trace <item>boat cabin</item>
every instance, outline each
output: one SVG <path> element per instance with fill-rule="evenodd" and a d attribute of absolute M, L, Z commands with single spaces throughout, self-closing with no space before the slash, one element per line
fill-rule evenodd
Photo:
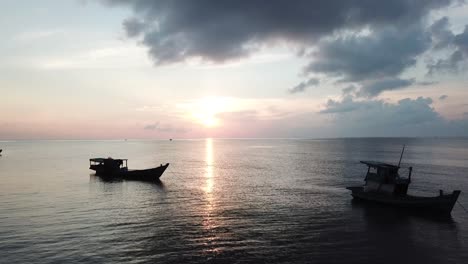
<path fill-rule="evenodd" d="M 398 172 L 401 167 L 394 165 L 381 162 L 371 161 L 362 161 L 360 162 L 368 166 L 368 170 L 365 179 L 364 191 L 369 192 L 376 192 L 389 193 L 399 195 L 407 195 L 408 186 L 411 181 L 411 175 L 412 167 L 409 168 L 409 174 L 408 178 L 401 178 Z"/>
<path fill-rule="evenodd" d="M 110 175 L 119 173 L 123 171 L 127 171 L 128 169 L 127 163 L 127 159 L 114 159 L 110 157 L 108 158 L 94 158 L 90 159 L 90 169 L 96 171 L 97 176 L 98 175 Z"/>

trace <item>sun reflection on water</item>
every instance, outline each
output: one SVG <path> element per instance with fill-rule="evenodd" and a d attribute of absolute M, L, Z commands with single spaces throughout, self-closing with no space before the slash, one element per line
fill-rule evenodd
<path fill-rule="evenodd" d="M 203 251 L 208 254 L 217 254 L 217 243 L 220 238 L 218 237 L 217 230 L 219 224 L 218 220 L 216 216 L 215 195 L 214 188 L 214 164 L 213 141 L 211 138 L 207 138 L 205 146 L 206 146 L 206 152 L 205 161 L 206 165 L 205 172 L 206 183 L 203 189 L 205 193 L 204 197 L 205 197 L 204 215 L 202 224 L 205 233 L 204 238 L 204 243 L 206 247 Z"/>
<path fill-rule="evenodd" d="M 205 159 L 206 167 L 206 175 L 205 173 L 206 181 L 206 185 L 204 189 L 207 194 L 210 194 L 213 190 L 213 186 L 214 182 L 213 177 L 213 165 L 214 161 L 213 154 L 213 141 L 211 138 L 207 138 L 209 139 L 206 139 L 206 155 Z"/>

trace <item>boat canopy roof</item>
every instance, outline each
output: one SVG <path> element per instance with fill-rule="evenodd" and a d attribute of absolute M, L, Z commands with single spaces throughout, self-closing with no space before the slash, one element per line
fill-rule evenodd
<path fill-rule="evenodd" d="M 106 160 L 122 161 L 127 161 L 127 159 L 115 159 L 108 157 L 110 158 L 91 158 L 90 161 L 93 162 L 98 162 L 100 163 L 105 161 Z"/>
<path fill-rule="evenodd" d="M 359 161 L 364 164 L 365 164 L 370 167 L 378 168 L 389 169 L 399 169 L 399 167 L 395 165 L 390 164 L 376 161 Z"/>

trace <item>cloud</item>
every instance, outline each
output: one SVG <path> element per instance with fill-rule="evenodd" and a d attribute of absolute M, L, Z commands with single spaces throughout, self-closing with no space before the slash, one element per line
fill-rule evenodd
<path fill-rule="evenodd" d="M 146 28 L 146 24 L 143 22 L 135 18 L 129 18 L 123 21 L 123 26 L 126 33 L 128 37 L 135 37 L 142 33 L 145 29 Z"/>
<path fill-rule="evenodd" d="M 156 122 L 154 123 L 148 124 L 143 127 L 144 130 L 155 131 L 165 133 L 170 133 L 168 132 L 177 133 L 186 133 L 190 131 L 190 130 L 187 129 L 182 127 L 175 127 L 171 125 L 165 124 L 161 124 L 160 122 Z"/>
<path fill-rule="evenodd" d="M 433 136 L 437 135 L 454 136 L 466 135 L 466 129 L 468 129 L 468 120 L 464 119 L 451 121 L 444 118 L 432 107 L 433 101 L 431 98 L 419 97 L 415 99 L 406 98 L 394 103 L 387 102 L 375 99 L 371 100 L 357 100 L 351 97 L 346 97 L 340 100 L 329 100 L 325 107 L 319 114 L 335 116 L 329 128 L 338 136 Z"/>
<path fill-rule="evenodd" d="M 339 77 L 343 81 L 361 81 L 369 79 L 375 79 L 396 76 L 403 72 L 407 67 L 412 66 L 416 63 L 416 57 L 425 51 L 430 47 L 431 39 L 429 34 L 425 32 L 421 24 L 418 23 L 404 28 L 389 26 L 372 32 L 367 35 L 355 34 L 340 36 L 336 38 L 326 39 L 319 42 L 317 51 L 313 55 L 313 60 L 305 69 L 305 73 L 322 73 L 333 76 Z"/>
<path fill-rule="evenodd" d="M 291 94 L 302 92 L 303 92 L 309 87 L 318 85 L 320 81 L 316 78 L 310 78 L 309 80 L 305 82 L 301 82 L 301 83 L 288 90 Z"/>
<path fill-rule="evenodd" d="M 468 58 L 468 25 L 465 26 L 464 31 L 459 34 L 455 34 L 449 29 L 449 25 L 448 18 L 444 17 L 434 23 L 431 27 L 433 30 L 433 35 L 435 39 L 435 47 L 441 49 L 445 48 L 451 50 L 446 58 L 439 59 L 435 62 L 428 65 L 428 74 L 431 75 L 437 72 L 454 72 L 458 71 L 463 64 Z"/>
<path fill-rule="evenodd" d="M 437 81 L 420 81 L 415 84 L 423 86 L 428 86 L 440 83 Z"/>
<path fill-rule="evenodd" d="M 437 51 L 454 45 L 458 47 L 450 58 L 438 60 L 427 68 L 432 72 L 442 69 L 454 69 L 466 58 L 464 47 L 467 41 L 463 34 L 455 35 L 450 31 L 448 17 L 443 17 L 428 27 L 431 12 L 449 6 L 457 0 L 428 0 L 424 1 L 402 0 L 387 1 L 357 0 L 342 1 L 336 0 L 298 0 L 293 3 L 281 0 L 221 1 L 200 0 L 196 1 L 170 0 L 100 0 L 110 6 L 128 6 L 134 13 L 122 23 L 128 37 L 136 40 L 146 48 L 155 65 L 160 65 L 183 62 L 189 60 L 213 63 L 224 63 L 247 57 L 253 53 L 279 43 L 285 43 L 296 50 L 298 55 L 310 61 L 304 68 L 305 79 L 310 74 L 317 78 L 323 76 L 335 78 L 340 82 L 347 82 L 367 86 L 373 82 L 375 91 L 365 87 L 363 92 L 368 92 L 368 96 L 375 96 L 386 89 L 380 89 L 376 86 L 387 84 L 389 79 L 402 79 L 401 74 L 409 68 L 415 66 L 418 58 L 432 48 Z M 289 89 L 289 93 L 301 93 L 314 84 L 305 81 Z M 408 87 L 402 84 L 387 89 L 394 89 Z"/>
<path fill-rule="evenodd" d="M 393 77 L 389 78 L 385 78 L 376 80 L 370 80 L 361 82 L 358 86 L 354 85 L 350 85 L 342 89 L 343 98 L 368 98 L 368 99 L 376 97 L 382 93 L 386 91 L 396 90 L 403 89 L 410 86 L 415 83 L 416 83 L 414 79 L 404 79 Z"/>
<path fill-rule="evenodd" d="M 324 110 L 322 110 L 318 113 L 326 114 L 331 113 L 340 113 L 351 112 L 364 107 L 365 108 L 367 107 L 365 103 L 363 102 L 358 102 L 354 101 L 352 96 L 346 96 L 340 101 L 329 99 Z"/>
<path fill-rule="evenodd" d="M 401 0 L 377 2 L 372 0 L 362 1 L 352 1 L 324 0 L 320 1 L 298 0 L 292 4 L 287 1 L 278 0 L 266 1 L 262 0 L 242 1 L 217 1 L 201 0 L 197 1 L 169 0 L 152 1 L 144 0 L 127 1 L 121 0 L 103 0 L 106 4 L 128 6 L 134 10 L 134 18 L 125 20 L 124 27 L 129 37 L 138 37 L 142 44 L 148 47 L 151 56 L 157 65 L 178 62 L 195 57 L 206 61 L 221 62 L 247 56 L 263 44 L 275 41 L 293 42 L 301 46 L 308 46 L 321 38 L 342 30 L 354 30 L 369 26 L 377 29 L 389 24 L 399 25 L 403 28 L 417 23 L 432 10 L 451 4 L 451 0 L 435 0 L 421 1 Z"/>
<path fill-rule="evenodd" d="M 389 79 L 386 79 L 380 80 L 373 82 L 372 82 L 361 87 L 357 93 L 358 96 L 371 98 L 376 96 L 385 91 L 391 90 L 402 89 L 411 85 L 414 83 L 414 79 L 387 78 Z"/>
<path fill-rule="evenodd" d="M 334 99 L 329 99 L 324 108 L 318 112 L 321 114 L 338 114 L 346 119 L 358 112 L 357 116 L 367 116 L 366 120 L 372 120 L 378 123 L 387 122 L 391 124 L 396 123 L 395 120 L 412 120 L 412 122 L 417 123 L 423 120 L 440 118 L 440 116 L 432 106 L 433 101 L 431 98 L 419 97 L 416 99 L 407 98 L 400 100 L 396 103 L 390 103 L 380 99 L 369 99 L 368 97 L 363 99 L 360 94 L 363 90 L 363 86 L 359 91 L 353 85 L 342 90 L 343 94 L 342 98 L 338 100 Z M 381 86 L 386 88 L 396 86 L 400 86 L 399 82 L 413 82 L 413 80 L 388 80 L 388 84 L 382 84 Z M 377 91 L 380 89 L 380 85 L 370 86 L 371 87 L 378 87 Z"/>
<path fill-rule="evenodd" d="M 454 35 L 450 29 L 449 30 L 450 25 L 448 17 L 445 16 L 436 21 L 431 25 L 429 29 L 432 34 L 432 38 L 434 43 L 434 48 L 437 49 L 447 48 L 452 42 L 454 37 Z"/>
<path fill-rule="evenodd" d="M 157 121 L 157 123 L 145 125 L 144 128 L 146 130 L 155 130 L 159 127 L 159 123 Z"/>
<path fill-rule="evenodd" d="M 357 87 L 353 85 L 351 85 L 347 86 L 348 87 L 342 89 L 343 94 L 346 95 L 350 95 L 355 94 L 358 88 Z"/>
<path fill-rule="evenodd" d="M 454 41 L 456 46 L 466 55 L 468 52 L 468 25 L 466 25 L 464 29 L 463 33 L 456 35 Z"/>

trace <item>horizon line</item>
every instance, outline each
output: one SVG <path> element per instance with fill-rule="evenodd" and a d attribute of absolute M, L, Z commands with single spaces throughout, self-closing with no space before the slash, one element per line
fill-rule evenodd
<path fill-rule="evenodd" d="M 344 137 L 208 137 L 186 138 L 163 138 L 165 139 L 157 138 L 129 138 L 107 139 L 95 139 L 91 138 L 87 139 L 81 139 L 77 138 L 73 139 L 55 139 L 51 138 L 37 139 L 0 139 L 0 142 L 7 142 L 30 141 L 159 141 L 182 140 L 204 140 L 209 139 L 232 140 L 269 140 L 273 139 L 290 140 L 322 140 L 345 139 L 410 139 L 457 139 L 468 138 L 468 136 L 346 136 Z"/>

